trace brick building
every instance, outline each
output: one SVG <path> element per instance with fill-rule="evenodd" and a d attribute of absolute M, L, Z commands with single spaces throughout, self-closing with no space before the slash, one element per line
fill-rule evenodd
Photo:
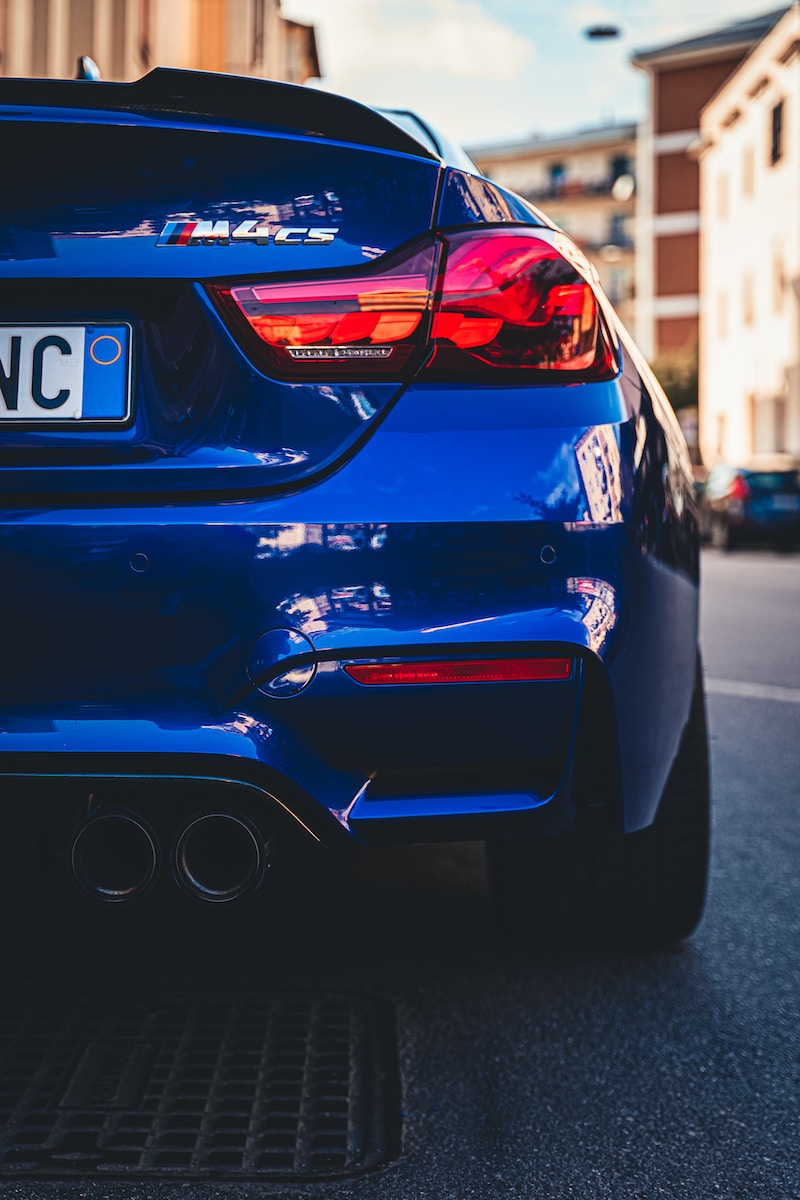
<path fill-rule="evenodd" d="M 636 330 L 640 345 L 647 356 L 654 358 L 668 352 L 688 348 L 697 343 L 700 306 L 699 252 L 700 230 L 699 170 L 697 161 L 686 153 L 699 136 L 700 111 L 783 15 L 785 8 L 735 23 L 701 36 L 656 47 L 636 53 L 631 61 L 649 76 L 648 116 L 640 131 L 637 176 L 639 181 Z"/>
<path fill-rule="evenodd" d="M 299 83 L 320 74 L 314 28 L 281 17 L 279 0 L 0 0 L 0 75 L 72 78 L 79 55 L 90 55 L 97 63 L 105 80 L 134 80 L 155 66 L 205 69 L 265 77 Z"/>

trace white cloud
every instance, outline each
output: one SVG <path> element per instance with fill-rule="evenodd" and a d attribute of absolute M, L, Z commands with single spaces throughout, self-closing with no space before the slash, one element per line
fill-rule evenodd
<path fill-rule="evenodd" d="M 282 11 L 286 17 L 315 24 L 325 89 L 341 93 L 376 107 L 411 108 L 456 140 L 473 143 L 491 139 L 504 122 L 503 110 L 524 111 L 528 84 L 537 56 L 533 40 L 486 10 L 486 0 L 283 0 Z M 529 123 L 523 114 L 521 128 L 526 129 Z"/>
<path fill-rule="evenodd" d="M 530 63 L 535 51 L 531 41 L 488 14 L 476 0 L 429 0 L 425 4 L 408 0 L 293 0 L 284 0 L 282 8 L 285 15 L 312 22 L 318 27 L 322 66 L 326 82 L 334 88 L 340 79 L 372 77 L 401 68 L 411 73 L 437 72 L 440 79 L 467 78 L 477 82 L 514 78 Z"/>

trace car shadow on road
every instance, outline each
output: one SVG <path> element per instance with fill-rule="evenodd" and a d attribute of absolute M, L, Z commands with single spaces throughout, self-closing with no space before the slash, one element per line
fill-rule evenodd
<path fill-rule="evenodd" d="M 449 843 L 337 853 L 319 850 L 274 867 L 256 896 L 225 905 L 205 903 L 182 894 L 171 879 L 163 879 L 150 896 L 130 906 L 93 903 L 64 883 L 30 898 L 10 930 L 7 951 L 17 981 L 45 975 L 65 987 L 95 980 L 124 987 L 134 981 L 190 983 L 195 986 L 280 984 L 285 987 L 312 987 L 317 983 L 392 989 L 397 978 L 476 968 L 509 971 L 538 964 L 594 961 L 594 956 L 569 954 L 540 956 L 504 935 L 496 923 L 487 885 L 482 843 Z"/>

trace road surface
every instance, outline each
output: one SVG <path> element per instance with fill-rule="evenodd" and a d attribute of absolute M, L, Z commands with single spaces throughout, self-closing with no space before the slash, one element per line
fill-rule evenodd
<path fill-rule="evenodd" d="M 35 946 L 9 963 L 5 996 L 45 991 L 66 1009 L 87 982 L 121 1004 L 136 987 L 264 990 L 378 996 L 389 1002 L 401 1078 L 402 1151 L 393 1163 L 361 1177 L 315 1184 L 175 1182 L 46 1182 L 0 1179 L 0 1200 L 9 1197 L 229 1200 L 509 1200 L 612 1200 L 798 1200 L 800 1196 L 800 892 L 798 888 L 800 775 L 800 558 L 760 553 L 706 553 L 704 564 L 703 647 L 708 685 L 714 800 L 713 866 L 706 915 L 697 933 L 683 947 L 641 956 L 527 958 L 498 940 L 491 922 L 480 847 L 471 844 L 384 852 L 346 875 L 339 871 L 279 896 L 261 937 L 243 943 L 221 913 L 202 934 L 182 919 L 149 941 L 124 924 L 100 923 L 91 942 L 68 922 L 44 959 Z"/>

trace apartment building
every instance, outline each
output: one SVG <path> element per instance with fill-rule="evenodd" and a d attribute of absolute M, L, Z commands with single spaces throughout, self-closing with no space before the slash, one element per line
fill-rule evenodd
<path fill-rule="evenodd" d="M 636 212 L 635 162 L 636 154 L 636 125 L 617 123 L 556 136 L 535 136 L 522 142 L 473 148 L 470 153 L 482 171 L 488 176 L 530 200 L 574 238 L 595 265 L 604 288 L 627 327 L 634 331 L 635 319 L 634 293 L 636 248 L 634 235 Z"/>
<path fill-rule="evenodd" d="M 786 8 L 732 24 L 698 37 L 659 46 L 634 54 L 632 64 L 646 72 L 649 82 L 648 116 L 640 132 L 637 173 L 639 183 L 636 330 L 644 354 L 652 358 L 696 346 L 699 334 L 700 294 L 700 206 L 698 162 L 686 152 L 699 139 L 701 110 L 724 84 L 751 51 L 782 18 Z"/>
<path fill-rule="evenodd" d="M 0 0 L 0 74 L 10 76 L 73 77 L 79 55 L 89 55 L 96 61 L 104 79 L 122 81 L 134 80 L 155 66 L 205 69 L 264 77 L 298 83 L 320 75 L 314 28 L 282 18 L 279 0 Z"/>
<path fill-rule="evenodd" d="M 800 458 L 800 3 L 785 12 L 701 112 L 699 154 L 701 225 L 701 383 L 700 442 L 705 461 L 745 462 L 762 455 L 782 454 Z"/>

